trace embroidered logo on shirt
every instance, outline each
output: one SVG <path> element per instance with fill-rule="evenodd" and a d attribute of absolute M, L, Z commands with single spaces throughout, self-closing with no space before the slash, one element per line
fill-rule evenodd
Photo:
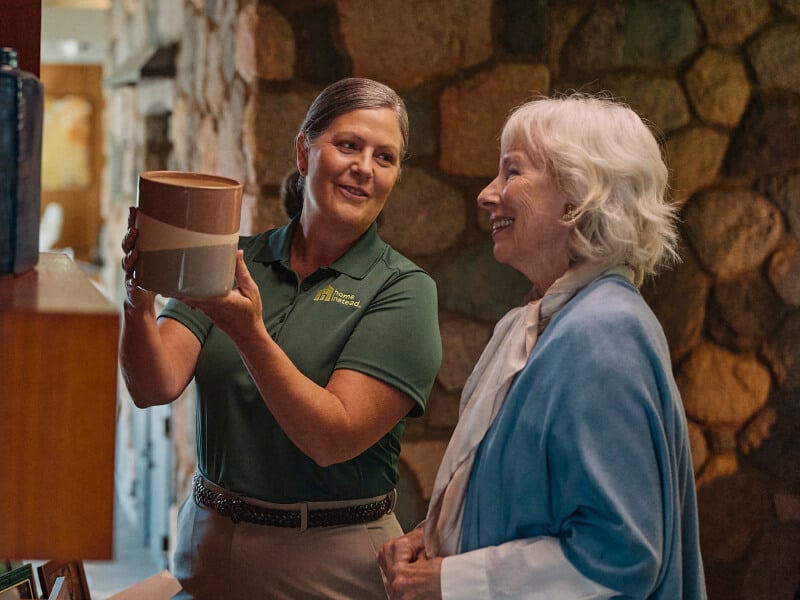
<path fill-rule="evenodd" d="M 361 306 L 361 301 L 357 299 L 354 294 L 349 294 L 341 292 L 332 286 L 329 285 L 317 292 L 314 298 L 314 301 L 334 302 L 347 306 L 351 306 L 357 308 Z"/>

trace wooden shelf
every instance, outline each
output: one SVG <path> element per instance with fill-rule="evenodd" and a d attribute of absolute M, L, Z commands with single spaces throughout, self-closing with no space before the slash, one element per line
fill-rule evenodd
<path fill-rule="evenodd" d="M 113 550 L 113 506 L 119 314 L 66 254 L 41 253 L 37 267 L 21 276 L 0 278 L 0 450 L 3 462 L 0 480 L 0 557 L 8 559 L 111 559 Z"/>

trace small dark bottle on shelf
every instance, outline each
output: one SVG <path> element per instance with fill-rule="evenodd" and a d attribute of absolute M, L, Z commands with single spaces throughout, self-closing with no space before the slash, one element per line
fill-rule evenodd
<path fill-rule="evenodd" d="M 0 50 L 0 275 L 21 274 L 36 266 L 39 255 L 39 234 L 41 203 L 41 163 L 44 90 L 41 82 L 34 74 L 18 69 L 17 50 L 3 46 Z"/>

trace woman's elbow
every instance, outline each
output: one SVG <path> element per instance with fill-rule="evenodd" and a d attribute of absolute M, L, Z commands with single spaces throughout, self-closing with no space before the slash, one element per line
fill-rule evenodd
<path fill-rule="evenodd" d="M 130 393 L 130 396 L 133 402 L 136 407 L 142 409 L 160 405 L 168 404 L 174 400 L 167 397 L 163 397 L 152 394 L 140 393 Z"/>
<path fill-rule="evenodd" d="M 310 450 L 306 453 L 317 466 L 324 468 L 346 461 L 354 457 L 344 455 L 331 449 L 318 448 L 316 449 Z"/>
<path fill-rule="evenodd" d="M 327 467 L 347 461 L 359 455 L 362 451 L 357 448 L 354 443 L 343 443 L 342 440 L 351 440 L 349 436 L 344 435 L 336 436 L 337 439 L 329 439 L 323 436 L 319 436 L 314 440 L 311 441 L 303 448 L 303 452 L 319 467 Z"/>
<path fill-rule="evenodd" d="M 176 399 L 181 393 L 172 394 L 162 389 L 148 385 L 142 386 L 141 382 L 124 377 L 126 388 L 131 399 L 136 407 L 142 409 L 154 406 L 168 404 Z"/>

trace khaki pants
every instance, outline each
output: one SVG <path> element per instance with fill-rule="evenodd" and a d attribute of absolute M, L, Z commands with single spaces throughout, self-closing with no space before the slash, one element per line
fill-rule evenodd
<path fill-rule="evenodd" d="M 343 526 L 310 528 L 305 530 L 267 526 L 241 522 L 234 524 L 231 519 L 205 507 L 198 506 L 191 495 L 181 507 L 178 518 L 178 535 L 173 572 L 184 589 L 175 598 L 194 598 L 198 600 L 255 599 L 286 600 L 319 599 L 366 600 L 386 597 L 382 576 L 376 561 L 377 553 L 384 542 L 403 533 L 393 512 L 369 523 Z M 331 508 L 351 503 L 308 503 L 309 508 Z M 247 502 L 268 507 L 275 505 L 248 498 Z"/>

